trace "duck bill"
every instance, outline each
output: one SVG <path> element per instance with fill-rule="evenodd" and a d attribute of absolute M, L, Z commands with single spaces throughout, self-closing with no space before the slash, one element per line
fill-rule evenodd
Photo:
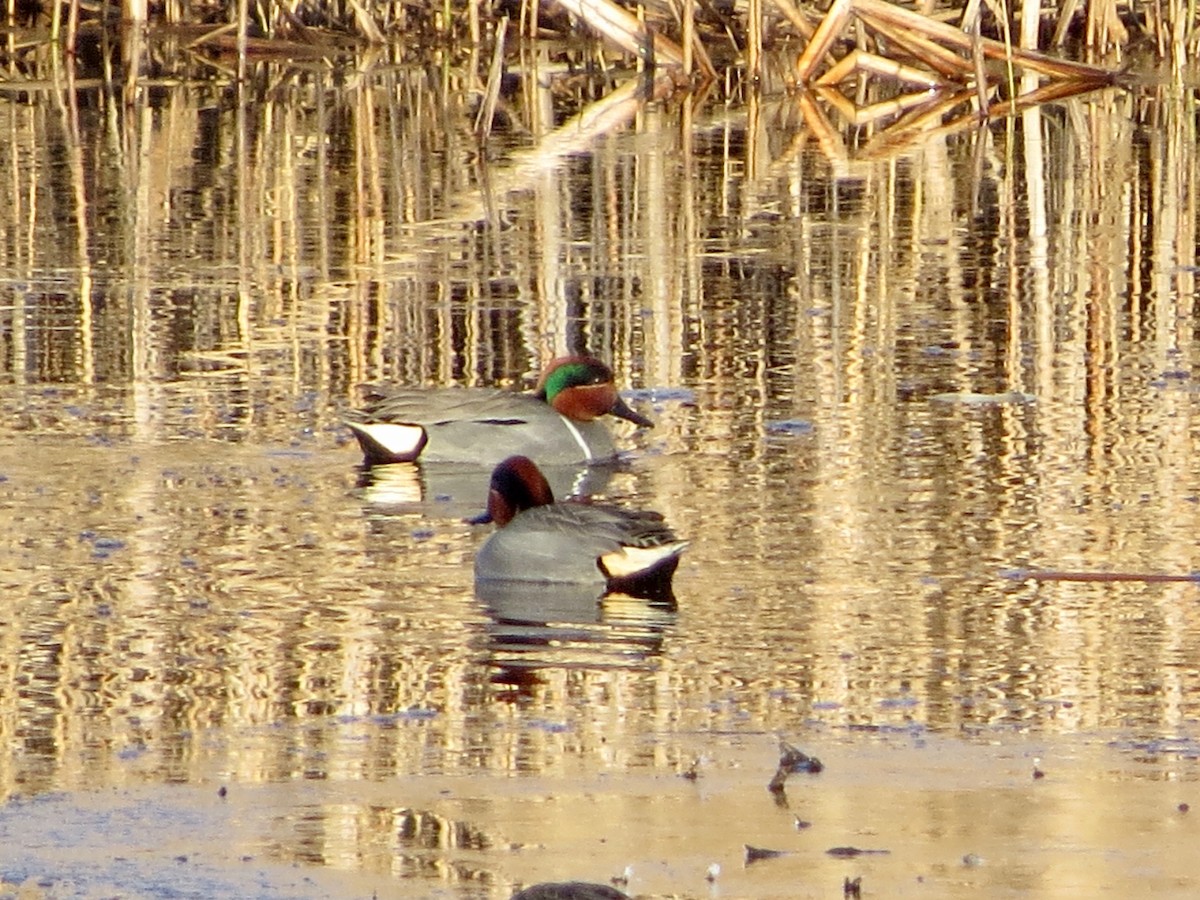
<path fill-rule="evenodd" d="M 654 427 L 654 422 L 638 413 L 630 407 L 619 397 L 618 397 L 610 411 L 611 414 L 636 424 L 643 427 Z"/>

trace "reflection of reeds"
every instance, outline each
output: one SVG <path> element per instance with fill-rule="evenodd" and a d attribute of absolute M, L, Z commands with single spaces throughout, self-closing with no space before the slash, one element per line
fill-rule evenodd
<path fill-rule="evenodd" d="M 37 105 L 5 104 L 0 263 L 23 287 L 0 314 L 13 339 L 4 351 L 4 372 L 20 381 L 152 383 L 183 378 L 250 385 L 264 397 L 302 387 L 353 402 L 355 384 L 383 378 L 422 383 L 493 381 L 531 376 L 547 356 L 584 343 L 665 383 L 678 379 L 685 351 L 703 359 L 734 339 L 712 279 L 738 252 L 712 223 L 770 218 L 812 227 L 812 198 L 846 178 L 866 182 L 881 205 L 857 213 L 873 220 L 905 205 L 895 181 L 881 178 L 875 161 L 943 144 L 971 156 L 987 156 L 994 140 L 967 115 L 934 126 L 913 115 L 850 146 L 808 93 L 753 107 L 742 122 L 709 121 L 689 105 L 645 108 L 635 84 L 548 131 L 543 123 L 553 84 L 511 96 L 496 122 L 526 145 L 487 165 L 476 164 L 475 108 L 465 100 L 468 77 L 401 68 L 358 74 L 350 91 L 333 93 L 321 72 L 258 85 L 259 102 L 232 106 L 189 89 L 166 89 L 153 121 L 144 110 L 115 123 L 97 109 L 70 103 L 50 117 Z M 1075 228 L 1064 232 L 1043 204 L 1032 208 L 1048 241 L 1078 246 L 1079 278 L 1088 281 L 1121 267 L 1122 247 L 1161 257 L 1159 294 L 1181 290 L 1195 259 L 1188 171 L 1196 146 L 1194 123 L 1173 104 L 1142 105 L 1158 115 L 1153 158 L 1138 155 L 1129 132 L 1099 133 L 1122 117 L 1131 99 L 1111 90 L 1084 103 L 1065 101 L 1070 149 L 1027 144 L 1023 163 L 1004 167 L 1030 183 L 1002 185 L 996 195 L 1043 196 L 1072 175 L 1054 166 L 1060 153 L 1126 159 L 1131 205 L 1112 207 L 1111 176 L 1096 168 L 1093 194 L 1073 197 Z M 632 169 L 609 149 L 619 128 L 635 127 L 647 135 L 646 154 Z M 736 344 L 761 330 L 753 297 L 742 297 Z M 979 183 L 945 174 L 965 208 L 978 209 Z M 755 250 L 782 261 L 795 261 L 786 232 L 770 231 L 781 243 Z M 818 243 L 805 247 L 805 270 L 835 265 L 812 257 L 833 250 Z M 882 268 L 900 280 L 921 278 L 909 264 L 890 259 Z M 922 236 L 923 223 L 879 221 L 877 227 Z M 700 348 L 680 348 L 689 327 L 705 337 Z M 586 171 L 573 171 L 569 161 L 590 149 Z M 819 165 L 803 150 L 812 144 L 825 151 Z M 1090 221 L 1107 223 L 1094 237 L 1086 233 Z"/>

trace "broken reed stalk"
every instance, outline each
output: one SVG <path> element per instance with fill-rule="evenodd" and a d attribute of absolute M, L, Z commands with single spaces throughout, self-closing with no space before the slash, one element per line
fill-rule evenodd
<path fill-rule="evenodd" d="M 237 79 L 239 86 L 246 82 L 246 63 L 248 31 L 248 0 L 238 0 L 236 7 L 237 23 L 238 27 L 237 36 Z"/>
<path fill-rule="evenodd" d="M 79 0 L 70 0 L 67 23 L 66 40 L 65 42 L 67 54 L 73 57 L 75 54 L 79 23 Z"/>
<path fill-rule="evenodd" d="M 683 67 L 683 51 L 672 41 L 659 33 L 651 32 L 632 14 L 608 0 L 556 0 L 561 7 L 584 22 L 626 52 L 633 54 L 646 63 Z"/>
<path fill-rule="evenodd" d="M 1068 30 L 1079 0 L 1063 0 L 1049 46 L 1055 48 L 1062 47 L 1066 39 Z"/>
<path fill-rule="evenodd" d="M 694 4 L 693 0 L 683 0 L 681 32 L 681 40 L 683 75 L 690 77 L 693 65 L 693 43 L 695 39 L 695 27 Z"/>
<path fill-rule="evenodd" d="M 471 46 L 475 47 L 479 46 L 481 39 L 481 31 L 479 9 L 479 0 L 468 0 L 468 31 L 470 38 Z M 506 23 L 508 17 L 503 17 Z"/>
<path fill-rule="evenodd" d="M 803 38 L 810 41 L 817 27 L 789 0 L 773 0 L 773 6 L 781 13 Z"/>
<path fill-rule="evenodd" d="M 1017 44 L 1023 50 L 1038 50 L 1038 25 L 1042 20 L 1042 10 L 1040 10 L 1040 0 L 1021 0 L 1021 29 Z M 1007 28 L 1004 34 L 1008 34 Z"/>
<path fill-rule="evenodd" d="M 818 63 L 841 35 L 850 18 L 853 7 L 853 0 L 833 0 L 832 4 L 797 61 L 794 73 L 801 84 L 808 83 Z"/>
<path fill-rule="evenodd" d="M 982 46 L 982 36 L 980 30 L 980 5 L 979 0 L 970 0 L 964 16 L 964 23 L 970 22 L 968 30 L 971 40 L 971 60 L 974 77 L 977 103 L 981 115 L 988 116 L 989 110 L 990 92 L 986 75 L 985 61 Z"/>
<path fill-rule="evenodd" d="M 1058 59 L 1036 51 L 1015 49 L 1005 43 L 992 39 L 980 38 L 979 43 L 985 57 L 1003 61 L 1012 60 L 1030 71 L 1056 78 L 1082 80 L 1100 83 L 1111 83 L 1115 77 L 1111 71 L 1100 67 Z M 924 17 L 881 0 L 846 0 L 847 4 L 851 4 L 854 11 L 879 20 L 898 28 L 923 33 L 931 39 L 965 51 L 972 50 L 972 37 L 953 26 Z"/>
<path fill-rule="evenodd" d="M 747 37 L 746 43 L 747 61 L 747 71 L 751 79 L 755 81 L 759 80 L 761 76 L 761 64 L 763 44 L 762 19 L 762 0 L 748 0 Z"/>
<path fill-rule="evenodd" d="M 699 65 L 700 69 L 706 80 L 716 80 L 718 76 L 714 64 L 697 32 L 693 34 L 692 47 L 695 60 Z"/>
<path fill-rule="evenodd" d="M 947 86 L 947 82 L 927 71 L 904 65 L 894 60 L 854 48 L 836 64 L 815 80 L 814 84 L 820 86 L 836 84 L 857 70 L 879 75 L 927 89 L 934 89 Z"/>
<path fill-rule="evenodd" d="M 860 13 L 859 18 L 873 31 L 884 36 L 889 41 L 924 63 L 947 79 L 960 80 L 970 75 L 973 70 L 972 65 L 961 56 L 929 39 L 912 31 L 898 29 L 869 15 Z"/>
<path fill-rule="evenodd" d="M 478 111 L 474 128 L 479 143 L 485 142 L 490 134 L 500 91 L 503 69 L 504 54 L 509 17 L 505 16 L 500 19 L 496 31 L 495 44 L 483 100 Z"/>
<path fill-rule="evenodd" d="M 1009 13 L 1006 0 L 994 0 L 1000 4 L 1000 9 L 998 14 L 1003 34 L 1003 39 L 1002 43 L 1005 49 L 1004 61 L 1006 77 L 1010 96 L 1017 94 L 1013 54 L 1013 47 L 1009 22 Z M 980 46 L 982 39 L 973 43 Z M 1031 3 L 1037 3 L 1039 0 L 1030 0 Z"/>
<path fill-rule="evenodd" d="M 386 43 L 386 39 L 367 9 L 357 0 L 349 0 L 350 5 L 358 30 L 371 44 L 380 45 Z M 477 17 L 469 17 L 469 22 L 473 26 L 472 35 L 472 46 L 476 46 L 478 42 L 478 22 Z M 469 10 L 475 11 L 475 4 L 473 1 L 469 6 Z M 282 11 L 287 12 L 285 6 Z"/>

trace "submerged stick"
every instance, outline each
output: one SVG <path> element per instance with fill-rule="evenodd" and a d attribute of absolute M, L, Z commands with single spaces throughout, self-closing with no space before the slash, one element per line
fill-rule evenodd
<path fill-rule="evenodd" d="M 1180 583 L 1200 583 L 1200 573 L 1183 574 L 1124 572 L 1093 572 L 1054 570 L 1032 570 L 1023 574 L 1030 579 L 1041 581 L 1097 582 Z"/>

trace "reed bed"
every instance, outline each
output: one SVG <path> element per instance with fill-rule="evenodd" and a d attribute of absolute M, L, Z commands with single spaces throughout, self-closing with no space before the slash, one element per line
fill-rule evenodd
<path fill-rule="evenodd" d="M 1168 61 L 1179 79 L 1200 45 L 1195 0 L 1174 0 L 1138 5 L 1110 0 L 1062 0 L 1059 5 L 1012 8 L 998 2 L 954 4 L 930 0 L 901 4 L 872 0 L 835 0 L 827 8 L 786 0 L 739 0 L 731 4 L 661 2 L 620 4 L 614 0 L 498 0 L 415 4 L 381 0 L 330 0 L 326 2 L 169 2 L 150 8 L 144 0 L 84 7 L 80 1 L 8 0 L 6 37 L 0 56 L 11 78 L 39 70 L 51 50 L 75 62 L 67 71 L 114 78 L 131 69 L 143 75 L 165 63 L 150 47 L 170 45 L 183 57 L 206 60 L 212 67 L 244 78 L 247 61 L 275 58 L 336 58 L 372 47 L 391 58 L 484 52 L 512 58 L 512 45 L 528 40 L 557 42 L 565 48 L 587 46 L 592 62 L 603 67 L 622 59 L 681 72 L 688 79 L 762 78 L 770 51 L 785 50 L 792 58 L 792 82 L 810 84 L 817 66 L 844 75 L 853 70 L 904 79 L 903 67 L 913 63 L 944 78 L 983 74 L 979 56 L 1017 66 L 1063 65 L 1071 58 L 1117 72 L 1133 54 Z M 1078 68 L 1068 77 L 1095 77 Z"/>

